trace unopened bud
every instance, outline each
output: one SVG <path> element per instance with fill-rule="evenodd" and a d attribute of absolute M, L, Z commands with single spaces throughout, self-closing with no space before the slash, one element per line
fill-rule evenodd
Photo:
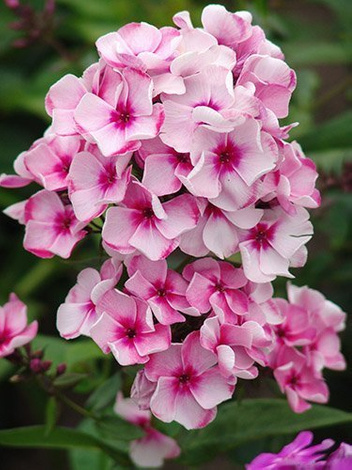
<path fill-rule="evenodd" d="M 62 363 L 58 365 L 56 371 L 56 375 L 59 376 L 64 374 L 67 368 L 67 365 L 64 363 Z"/>
<path fill-rule="evenodd" d="M 52 363 L 52 361 L 46 360 L 47 361 L 42 361 L 42 371 L 46 371 L 51 367 Z"/>
<path fill-rule="evenodd" d="M 42 365 L 42 361 L 38 358 L 33 358 L 35 359 L 31 359 L 30 364 L 30 369 L 35 373 L 39 373 L 43 371 Z"/>

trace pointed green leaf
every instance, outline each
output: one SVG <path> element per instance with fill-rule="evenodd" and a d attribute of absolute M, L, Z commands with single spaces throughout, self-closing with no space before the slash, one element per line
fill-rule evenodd
<path fill-rule="evenodd" d="M 188 433 L 184 440 L 182 461 L 188 464 L 195 464 L 211 459 L 218 453 L 228 451 L 246 443 L 259 439 L 286 434 L 294 433 L 304 430 L 344 423 L 352 423 L 352 414 L 325 406 L 316 405 L 306 412 L 298 415 L 292 411 L 285 400 L 277 399 L 248 399 L 240 402 L 231 402 L 220 407 L 218 415 L 214 422 L 204 429 Z"/>

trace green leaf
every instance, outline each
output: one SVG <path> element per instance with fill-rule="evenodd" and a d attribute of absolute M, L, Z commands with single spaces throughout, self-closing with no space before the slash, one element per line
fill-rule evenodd
<path fill-rule="evenodd" d="M 332 173 L 337 175 L 341 173 L 344 163 L 352 161 L 352 147 L 349 148 L 325 150 L 314 152 L 309 153 L 309 157 L 312 158 L 318 167 L 320 169 L 327 173 Z"/>
<path fill-rule="evenodd" d="M 103 409 L 112 403 L 115 399 L 117 393 L 121 387 L 122 383 L 121 376 L 119 372 L 115 374 L 107 380 L 91 394 L 86 404 L 89 409 L 96 411 Z"/>
<path fill-rule="evenodd" d="M 33 349 L 44 349 L 45 353 L 45 358 L 53 361 L 54 366 L 55 366 L 61 363 L 66 363 L 68 367 L 68 371 L 72 371 L 77 364 L 83 362 L 96 359 L 101 359 L 106 357 L 95 343 L 89 339 L 82 339 L 72 342 L 56 337 L 44 335 L 38 335 L 33 341 Z"/>
<path fill-rule="evenodd" d="M 127 441 L 140 438 L 145 435 L 144 431 L 140 428 L 124 420 L 117 416 L 108 415 L 102 418 L 98 421 L 96 423 L 97 428 L 103 432 L 107 436 L 121 440 L 127 440 Z"/>
<path fill-rule="evenodd" d="M 50 434 L 54 428 L 57 420 L 58 410 L 58 405 L 55 397 L 53 396 L 48 399 L 46 406 L 46 418 L 45 435 L 46 437 L 50 435 Z"/>
<path fill-rule="evenodd" d="M 325 151 L 328 149 L 352 148 L 352 111 L 349 111 L 321 125 L 314 128 L 305 135 L 300 136 L 300 144 L 305 152 L 310 151 Z"/>
<path fill-rule="evenodd" d="M 92 449 L 101 447 L 101 443 L 95 438 L 89 435 L 70 428 L 60 427 L 54 428 L 50 434 L 46 436 L 46 426 L 31 426 L 27 427 L 21 427 L 12 429 L 0 430 L 0 445 L 6 446 L 23 447 L 50 448 L 54 448 L 67 449 L 79 447 L 82 448 L 90 448 Z"/>
<path fill-rule="evenodd" d="M 183 442 L 183 456 L 180 460 L 188 464 L 197 464 L 212 458 L 217 454 L 231 450 L 239 446 L 259 439 L 293 433 L 303 430 L 344 423 L 352 423 L 352 414 L 336 409 L 317 405 L 303 414 L 297 414 L 292 411 L 285 400 L 277 399 L 253 399 L 251 400 L 244 400 L 240 403 L 234 402 L 223 405 L 219 410 L 216 420 L 204 429 L 188 433 Z"/>
<path fill-rule="evenodd" d="M 352 61 L 352 51 L 348 44 L 346 44 L 335 42 L 314 42 L 309 43 L 303 42 L 286 43 L 283 49 L 290 67 L 296 67 L 320 65 L 325 65 L 350 64 Z"/>
<path fill-rule="evenodd" d="M 119 464 L 123 466 L 130 466 L 130 460 L 125 452 L 91 435 L 70 428 L 62 427 L 55 427 L 50 434 L 46 435 L 46 426 L 29 426 L 12 429 L 0 430 L 0 445 L 14 447 L 40 448 L 63 449 L 71 449 L 82 448 L 92 450 L 101 450 L 111 457 Z"/>

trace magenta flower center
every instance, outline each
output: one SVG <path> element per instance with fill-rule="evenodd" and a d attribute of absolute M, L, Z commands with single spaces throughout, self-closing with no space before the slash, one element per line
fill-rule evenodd
<path fill-rule="evenodd" d="M 160 297 L 165 297 L 166 295 L 166 290 L 164 288 L 160 288 L 159 290 L 158 288 L 157 295 Z"/>
<path fill-rule="evenodd" d="M 126 331 L 126 336 L 130 339 L 131 339 L 135 338 L 137 334 L 135 329 L 131 328 L 128 328 Z"/>
<path fill-rule="evenodd" d="M 181 384 L 185 384 L 189 382 L 191 378 L 189 374 L 181 374 L 183 375 L 179 376 L 179 381 Z"/>
<path fill-rule="evenodd" d="M 181 163 L 190 163 L 190 158 L 188 153 L 177 153 L 177 160 Z"/>
<path fill-rule="evenodd" d="M 153 218 L 154 214 L 153 210 L 151 210 L 153 209 L 148 207 L 148 208 L 143 209 L 143 214 L 144 218 L 149 219 Z"/>
<path fill-rule="evenodd" d="M 225 287 L 219 282 L 215 285 L 215 289 L 219 292 L 223 292 L 225 291 Z"/>

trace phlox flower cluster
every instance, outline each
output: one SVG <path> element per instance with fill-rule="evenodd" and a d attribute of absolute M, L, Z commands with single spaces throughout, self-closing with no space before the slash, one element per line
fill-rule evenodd
<path fill-rule="evenodd" d="M 309 469 L 316 470 L 349 470 L 352 466 L 352 446 L 345 443 L 341 443 L 338 449 L 333 452 L 327 457 L 325 452 L 334 445 L 333 439 L 327 439 L 316 445 L 312 445 L 313 435 L 310 431 L 303 431 L 289 444 L 284 447 L 278 454 L 268 453 L 259 454 L 251 463 L 246 465 L 246 470 L 287 470 L 285 469 L 297 470 Z"/>
<path fill-rule="evenodd" d="M 238 379 L 255 380 L 261 367 L 270 367 L 294 411 L 301 412 L 309 406 L 306 401 L 327 402 L 328 392 L 321 373 L 323 368 L 343 369 L 337 334 L 343 327 L 344 313 L 314 290 L 289 286 L 289 301 L 273 298 L 272 282 L 279 276 L 293 278 L 290 268 L 304 266 L 307 256 L 306 244 L 314 234 L 307 209 L 319 207 L 320 197 L 315 185 L 317 174 L 314 163 L 305 156 L 297 143 L 287 141 L 291 126 L 281 127 L 278 119 L 287 117 L 289 101 L 296 84 L 295 72 L 285 63 L 281 50 L 266 39 L 262 29 L 253 25 L 249 12 L 230 13 L 221 5 L 208 5 L 202 12 L 202 27 L 194 28 L 187 11 L 174 15 L 175 27 L 157 28 L 146 23 L 131 23 L 97 40 L 99 61 L 89 67 L 80 78 L 68 74 L 50 88 L 45 106 L 53 121 L 45 134 L 15 160 L 16 175 L 1 175 L 0 184 L 5 187 L 20 187 L 34 182 L 43 187 L 27 200 L 9 207 L 5 212 L 25 226 L 24 248 L 37 256 L 69 258 L 77 242 L 99 230 L 107 258 L 100 270 L 85 268 L 58 311 L 57 326 L 62 337 L 72 339 L 82 335 L 90 336 L 106 354 L 111 352 L 121 366 L 141 364 L 130 394 L 141 410 L 133 410 L 132 402 L 118 398 L 116 412 L 147 430 L 146 438 L 133 443 L 132 455 L 138 464 L 143 449 L 165 442 L 158 461 L 178 454 L 177 445 L 150 427 L 150 412 L 164 422 L 177 421 L 188 429 L 204 427 L 216 417 L 217 405 L 233 396 Z"/>

